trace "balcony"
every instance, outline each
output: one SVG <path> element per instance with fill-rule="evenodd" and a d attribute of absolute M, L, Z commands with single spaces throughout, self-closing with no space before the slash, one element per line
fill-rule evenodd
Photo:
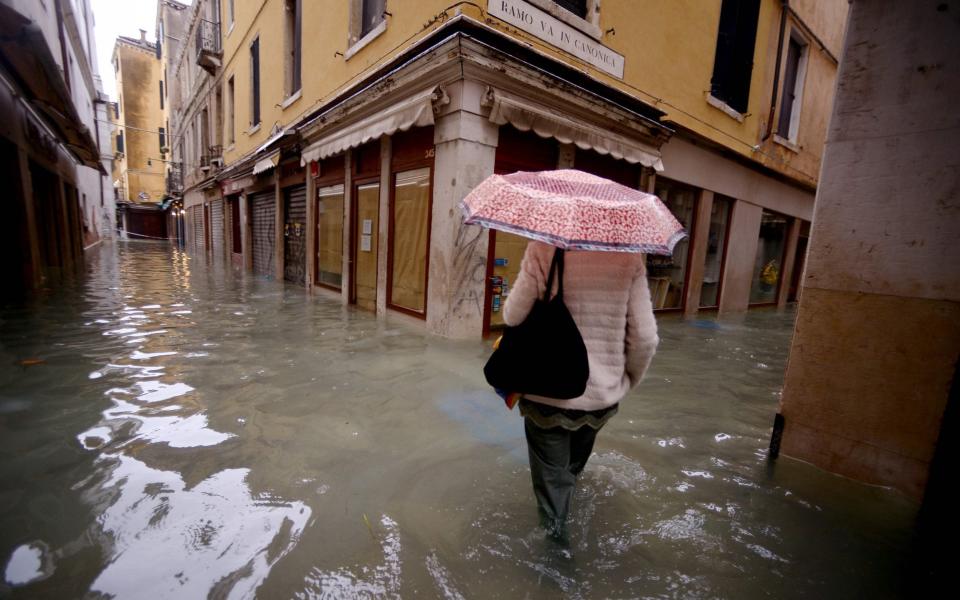
<path fill-rule="evenodd" d="M 181 166 L 175 163 L 171 163 L 167 175 L 167 194 L 171 196 L 178 197 L 182 195 L 183 189 L 183 171 Z"/>
<path fill-rule="evenodd" d="M 198 65 L 213 76 L 222 65 L 222 51 L 220 29 L 220 24 L 203 19 L 199 19 L 196 30 L 196 59 Z"/>
<path fill-rule="evenodd" d="M 200 157 L 200 171 L 206 176 L 213 175 L 220 171 L 223 165 L 222 154 L 222 146 L 218 145 L 208 147 L 208 152 Z"/>

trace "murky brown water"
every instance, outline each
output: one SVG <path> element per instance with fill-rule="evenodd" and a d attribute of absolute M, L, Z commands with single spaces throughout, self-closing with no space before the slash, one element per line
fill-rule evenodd
<path fill-rule="evenodd" d="M 480 366 L 489 351 L 487 343 L 443 341 L 405 323 L 384 322 L 288 286 L 206 264 L 161 244 L 133 243 L 104 247 L 90 260 L 87 279 L 60 292 L 49 292 L 26 308 L 0 308 L 0 596 L 65 598 L 100 594 L 123 598 L 338 598 L 371 597 L 520 598 L 611 598 L 890 597 L 896 595 L 911 536 L 913 507 L 888 490 L 865 487 L 786 459 L 768 467 L 766 450 L 791 331 L 792 315 L 755 310 L 740 324 L 660 318 L 662 346 L 645 383 L 624 401 L 620 413 L 601 434 L 576 496 L 569 554 L 538 534 L 520 418 L 507 410 L 483 382 Z"/>

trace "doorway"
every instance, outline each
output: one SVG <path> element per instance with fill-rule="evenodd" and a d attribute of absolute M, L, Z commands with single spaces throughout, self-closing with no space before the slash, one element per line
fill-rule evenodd
<path fill-rule="evenodd" d="M 284 280 L 301 285 L 306 284 L 306 185 L 299 185 L 284 189 Z"/>
<path fill-rule="evenodd" d="M 353 188 L 354 206 L 352 237 L 353 273 L 351 291 L 351 302 L 366 310 L 376 311 L 377 303 L 379 209 L 380 191 L 380 184 L 378 179 L 358 182 Z"/>

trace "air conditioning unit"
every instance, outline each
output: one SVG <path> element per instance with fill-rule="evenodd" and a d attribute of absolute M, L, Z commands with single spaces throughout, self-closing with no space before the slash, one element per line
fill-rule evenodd
<path fill-rule="evenodd" d="M 218 168 L 222 168 L 223 166 L 223 159 L 220 157 L 214 157 L 210 159 L 210 163 L 212 167 Z"/>

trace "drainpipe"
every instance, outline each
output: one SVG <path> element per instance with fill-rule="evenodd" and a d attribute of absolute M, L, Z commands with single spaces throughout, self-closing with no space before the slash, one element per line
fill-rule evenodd
<path fill-rule="evenodd" d="M 784 40 L 786 24 L 786 18 L 789 11 L 789 0 L 782 0 L 782 5 L 777 49 L 776 56 L 774 79 L 766 131 L 760 142 L 766 142 L 774 132 L 774 126 L 773 121 L 775 114 L 779 84 Z"/>

